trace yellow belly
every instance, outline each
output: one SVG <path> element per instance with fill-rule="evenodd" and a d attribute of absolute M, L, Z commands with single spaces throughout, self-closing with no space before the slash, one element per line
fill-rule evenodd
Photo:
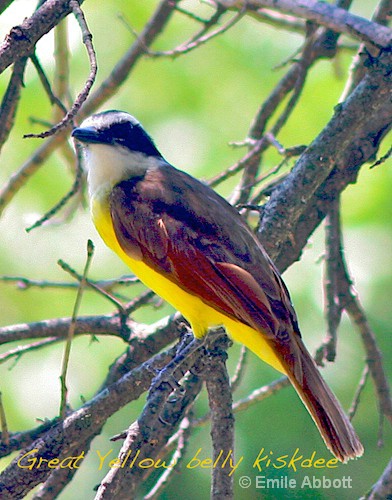
<path fill-rule="evenodd" d="M 105 244 L 110 248 L 127 264 L 132 271 L 142 282 L 183 314 L 191 324 L 194 335 L 199 338 L 203 337 L 211 326 L 224 326 L 228 333 L 234 340 L 243 344 L 263 360 L 284 374 L 286 372 L 276 355 L 264 338 L 262 334 L 246 325 L 227 316 L 207 305 L 198 297 L 187 292 L 139 260 L 134 259 L 124 252 L 118 242 L 114 231 L 110 214 L 106 203 L 96 197 L 92 199 L 92 215 L 94 223 Z"/>

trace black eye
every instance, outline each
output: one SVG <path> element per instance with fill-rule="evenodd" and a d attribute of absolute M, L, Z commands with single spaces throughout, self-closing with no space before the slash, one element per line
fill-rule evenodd
<path fill-rule="evenodd" d="M 135 127 L 130 123 L 116 123 L 111 126 L 108 130 L 109 133 L 112 138 L 114 143 L 126 145 L 130 139 L 132 134 L 132 131 Z"/>

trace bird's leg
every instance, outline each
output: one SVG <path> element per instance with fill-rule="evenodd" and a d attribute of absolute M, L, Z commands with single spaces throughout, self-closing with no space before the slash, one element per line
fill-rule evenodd
<path fill-rule="evenodd" d="M 202 339 L 195 338 L 189 343 L 183 347 L 180 345 L 176 355 L 164 368 L 162 368 L 152 381 L 150 389 L 150 394 L 162 384 L 165 383 L 169 384 L 173 390 L 177 389 L 181 387 L 174 375 L 175 370 L 179 368 L 182 363 L 191 355 L 197 350 L 202 347 L 205 341 L 205 337 L 201 338 Z"/>

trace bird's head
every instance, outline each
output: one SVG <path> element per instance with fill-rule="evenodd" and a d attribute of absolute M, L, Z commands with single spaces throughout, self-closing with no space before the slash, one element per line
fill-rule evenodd
<path fill-rule="evenodd" d="M 157 168 L 164 160 L 151 138 L 136 119 L 131 115 L 125 112 L 112 110 L 95 114 L 85 119 L 80 126 L 72 130 L 72 137 L 81 144 L 83 151 L 83 165 L 87 172 L 90 194 L 110 189 L 117 183 L 130 178 L 144 176 L 147 170 Z"/>
<path fill-rule="evenodd" d="M 161 155 L 157 149 L 153 141 L 136 118 L 126 112 L 113 110 L 107 111 L 95 114 L 85 119 L 79 127 L 75 128 L 72 132 L 72 137 L 81 143 L 87 148 L 94 144 L 99 144 L 124 148 L 132 152 L 140 153 L 146 156 L 153 156 L 161 158 Z"/>

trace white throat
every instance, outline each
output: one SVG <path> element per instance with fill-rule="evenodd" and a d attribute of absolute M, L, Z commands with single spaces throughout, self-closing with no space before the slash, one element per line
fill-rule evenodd
<path fill-rule="evenodd" d="M 133 152 L 123 147 L 119 146 L 103 144 L 90 144 L 84 147 L 84 157 L 83 159 L 84 167 L 87 171 L 87 177 L 90 197 L 92 197 L 100 192 L 105 191 L 110 192 L 114 185 L 122 181 L 136 176 L 143 175 L 148 169 L 157 168 L 159 161 L 157 158 L 147 156 L 139 152 Z"/>

